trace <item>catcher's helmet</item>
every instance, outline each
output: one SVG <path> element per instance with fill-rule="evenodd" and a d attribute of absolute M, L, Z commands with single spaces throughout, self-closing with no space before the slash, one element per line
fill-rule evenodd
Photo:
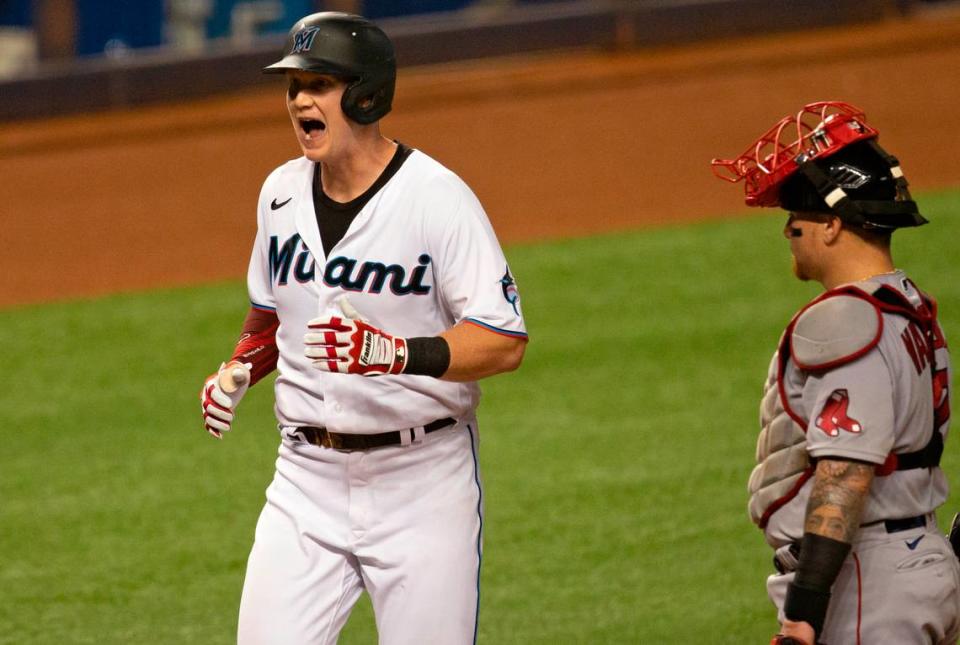
<path fill-rule="evenodd" d="M 720 178 L 733 182 L 744 180 L 747 206 L 779 206 L 785 210 L 834 213 L 847 223 L 865 228 L 890 229 L 922 225 L 928 222 L 919 213 L 915 202 L 911 198 L 899 162 L 876 143 L 879 132 L 867 124 L 863 111 L 849 104 L 838 102 L 820 102 L 807 105 L 795 116 L 784 117 L 735 160 L 713 160 L 714 173 Z M 789 134 L 795 129 L 797 138 L 794 142 Z"/>
<path fill-rule="evenodd" d="M 263 69 L 264 73 L 283 73 L 288 70 L 298 70 L 335 75 L 347 79 L 348 83 L 340 105 L 347 117 L 361 124 L 373 123 L 387 114 L 391 109 L 396 77 L 396 62 L 392 43 L 381 29 L 363 17 L 339 12 L 321 12 L 304 17 L 291 28 L 285 46 L 283 59 Z"/>
<path fill-rule="evenodd" d="M 800 164 L 800 170 L 786 179 L 779 188 L 779 206 L 787 211 L 826 212 L 835 213 L 849 223 L 869 228 L 890 229 L 922 225 L 928 221 L 919 214 L 915 201 L 911 200 L 898 163 L 872 139 L 852 144 L 827 157 L 819 158 Z"/>

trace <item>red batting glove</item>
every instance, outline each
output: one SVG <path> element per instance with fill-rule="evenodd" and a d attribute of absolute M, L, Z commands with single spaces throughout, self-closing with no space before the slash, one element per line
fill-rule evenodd
<path fill-rule="evenodd" d="M 361 319 L 333 317 L 322 317 L 311 320 L 308 324 L 309 331 L 304 335 L 305 355 L 312 360 L 315 367 L 323 371 L 357 374 L 368 376 L 402 373 L 406 365 L 407 355 L 407 344 L 404 338 L 391 336 Z"/>

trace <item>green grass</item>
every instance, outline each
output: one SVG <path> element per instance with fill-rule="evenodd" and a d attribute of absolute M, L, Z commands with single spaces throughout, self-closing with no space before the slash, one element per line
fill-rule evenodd
<path fill-rule="evenodd" d="M 763 642 L 775 631 L 774 615 L 763 589 L 771 555 L 746 515 L 746 481 L 752 465 L 760 387 L 777 338 L 793 311 L 818 291 L 791 278 L 782 217 L 772 215 L 508 249 L 532 339 L 521 370 L 484 382 L 481 455 L 487 507 L 480 641 L 489 644 Z M 224 442 L 211 441 L 199 428 L 197 392 L 203 379 L 230 350 L 247 306 L 243 284 L 225 284 L 0 311 L 0 335 L 5 379 L 0 401 L 0 643 L 233 643 L 245 561 L 277 448 L 270 387 L 255 387 L 241 406 L 236 429 Z M 932 226 L 895 235 L 895 254 L 921 286 L 938 296 L 947 337 L 960 338 L 960 274 L 952 241 L 960 238 L 960 194 L 941 193 L 921 199 Z M 355 610 L 340 642 L 350 645 L 377 642 L 368 601 Z M 956 487 L 960 448 L 954 440 L 943 457 Z M 960 508 L 956 492 L 940 514 L 944 519 Z"/>

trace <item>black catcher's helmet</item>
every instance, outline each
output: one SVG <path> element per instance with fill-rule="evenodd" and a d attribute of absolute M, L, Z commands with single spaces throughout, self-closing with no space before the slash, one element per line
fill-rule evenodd
<path fill-rule="evenodd" d="M 911 199 L 897 161 L 886 153 L 872 138 L 854 143 L 829 156 L 816 159 L 800 165 L 800 171 L 787 178 L 779 189 L 779 207 L 792 212 L 817 212 L 834 213 L 851 224 L 874 229 L 891 229 L 921 225 L 928 222 L 918 211 L 916 203 Z"/>
<path fill-rule="evenodd" d="M 306 16 L 295 24 L 290 30 L 281 60 L 265 68 L 263 73 L 282 73 L 291 69 L 335 75 L 347 79 L 348 83 L 340 105 L 347 117 L 361 124 L 373 123 L 387 114 L 391 109 L 396 77 L 396 63 L 392 43 L 381 29 L 363 17 L 340 12 L 322 12 Z"/>

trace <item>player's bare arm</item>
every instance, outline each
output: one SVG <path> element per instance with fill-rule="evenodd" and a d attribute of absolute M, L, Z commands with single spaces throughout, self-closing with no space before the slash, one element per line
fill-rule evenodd
<path fill-rule="evenodd" d="M 805 532 L 819 535 L 843 542 L 851 543 L 857 531 L 874 473 L 875 465 L 856 461 L 832 459 L 821 459 L 817 464 L 813 486 L 808 504 L 805 525 Z"/>
<path fill-rule="evenodd" d="M 807 553 L 801 552 L 798 574 L 802 586 L 801 590 L 793 589 L 792 598 L 797 604 L 790 608 L 801 613 L 793 617 L 808 616 L 807 611 L 816 611 L 806 594 L 822 593 L 829 599 L 829 591 L 857 533 L 876 465 L 856 461 L 837 459 L 820 459 L 817 464 L 806 514 L 804 543 Z M 814 643 L 815 629 L 809 621 L 795 621 L 788 617 L 780 629 L 783 636 L 795 638 L 802 643 Z M 822 622 L 822 616 L 809 618 L 819 627 Z M 809 569 L 818 568 L 817 575 L 809 576 Z"/>
<path fill-rule="evenodd" d="M 450 381 L 474 381 L 497 374 L 512 371 L 518 368 L 523 358 L 528 338 L 503 335 L 469 323 L 461 323 L 440 335 L 449 345 L 450 359 L 449 367 L 440 378 Z"/>

